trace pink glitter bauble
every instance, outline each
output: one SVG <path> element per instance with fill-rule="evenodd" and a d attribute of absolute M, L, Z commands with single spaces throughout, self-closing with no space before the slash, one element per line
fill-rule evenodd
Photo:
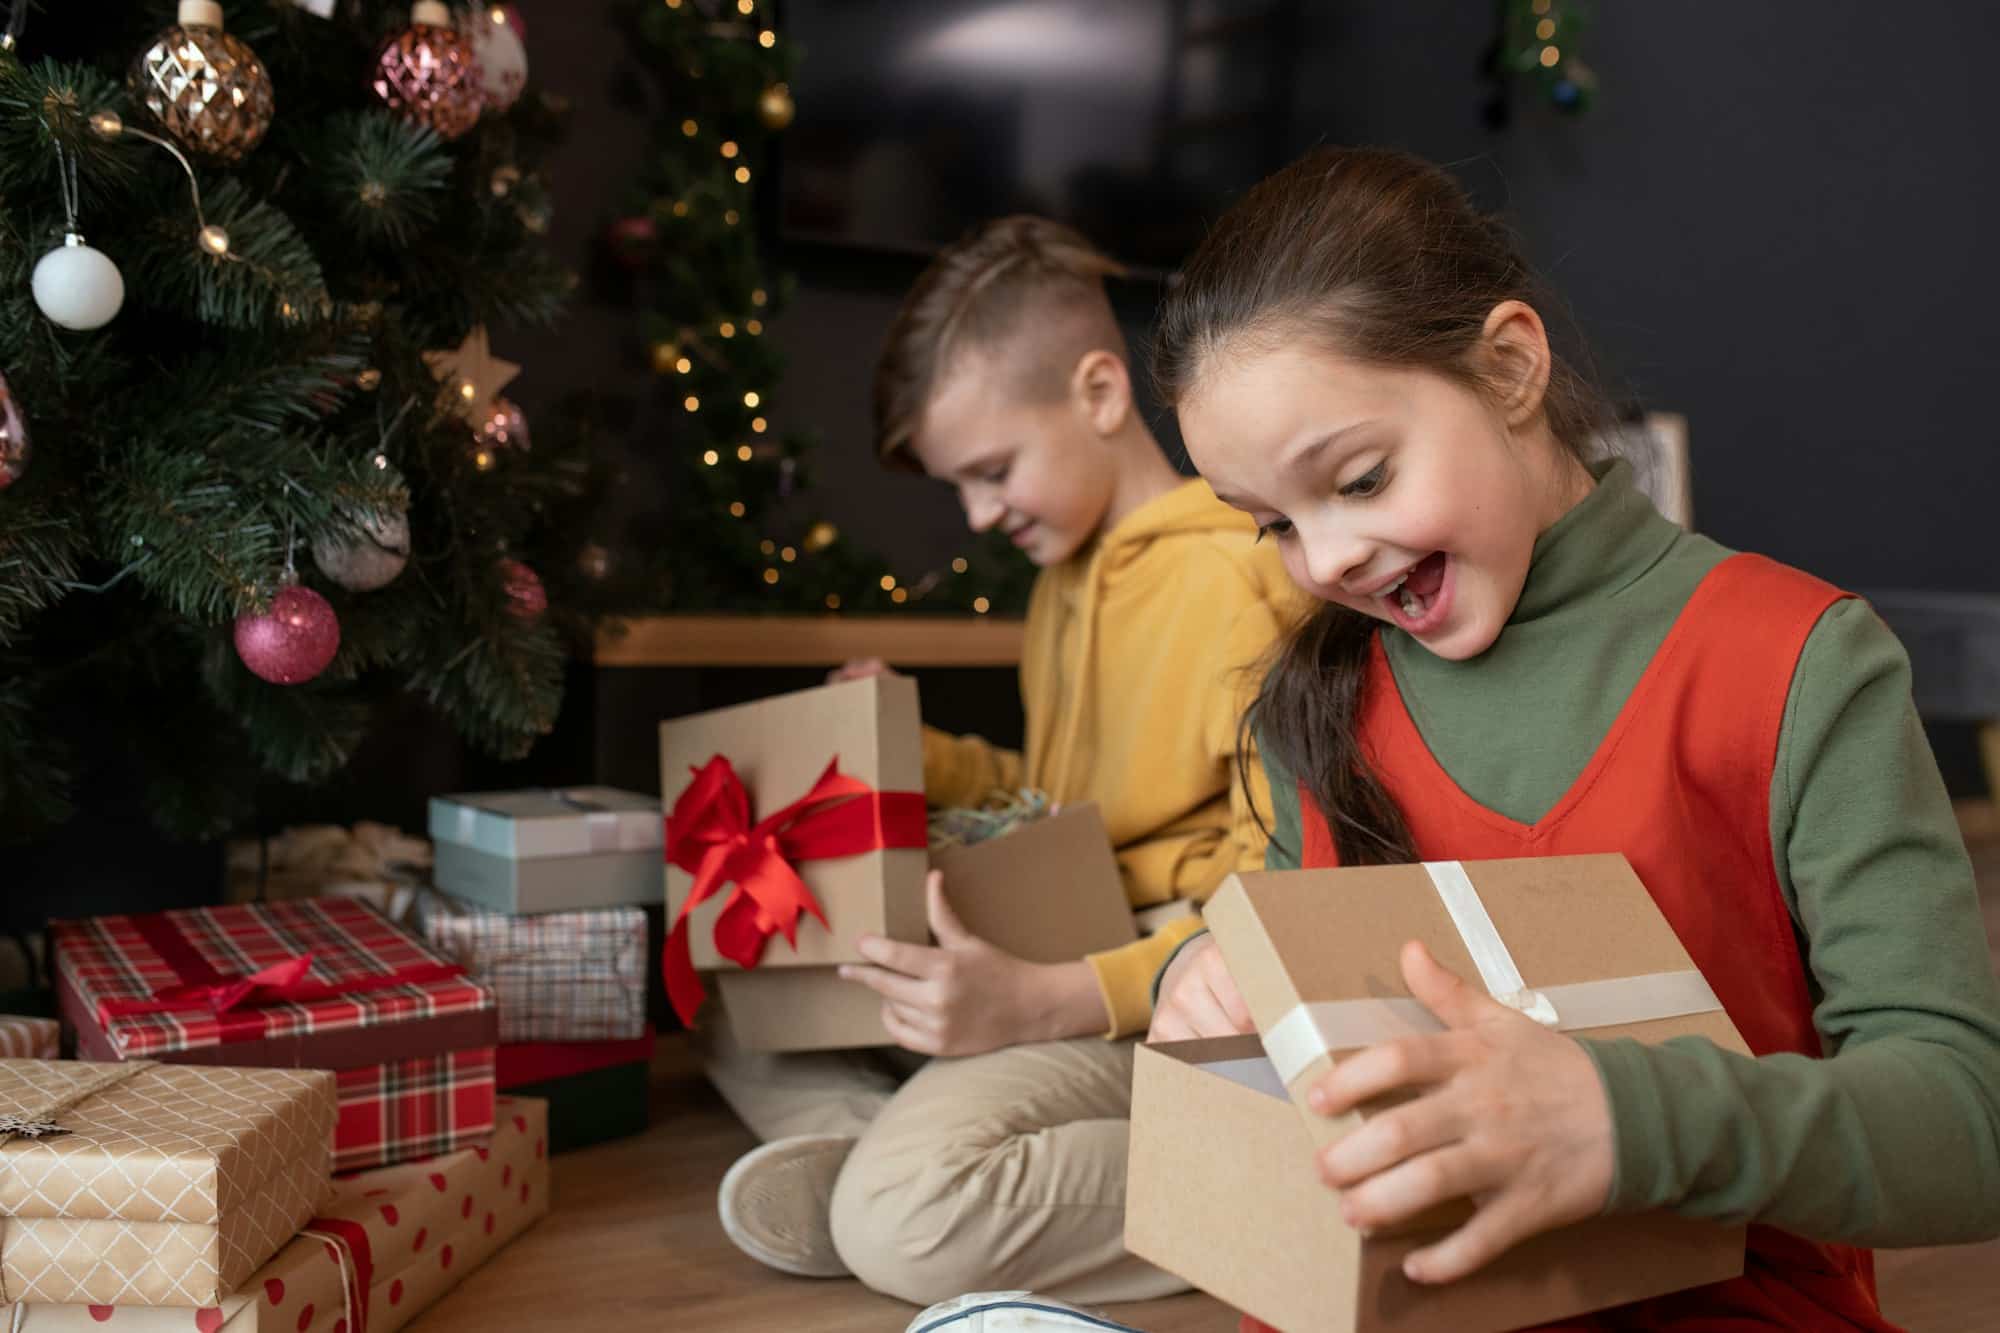
<path fill-rule="evenodd" d="M 234 642 L 240 658 L 253 673 L 270 683 L 285 685 L 302 683 L 318 676 L 334 658 L 340 642 L 339 623 L 331 605 L 318 593 L 295 584 L 278 591 L 266 613 L 239 615 L 234 628 Z"/>
<path fill-rule="evenodd" d="M 373 64 L 372 89 L 388 107 L 410 121 L 428 126 L 447 139 L 455 138 L 472 128 L 479 118 L 485 97 L 481 71 L 470 43 L 453 28 L 417 22 L 389 37 L 377 51 Z"/>
<path fill-rule="evenodd" d="M 546 611 L 548 604 L 546 591 L 540 579 L 532 569 L 520 561 L 509 559 L 501 562 L 503 581 L 507 593 L 513 604 L 511 610 L 513 614 L 525 620 L 535 619 Z"/>
<path fill-rule="evenodd" d="M 8 489 L 26 470 L 30 455 L 30 442 L 26 426 L 4 375 L 0 375 L 0 492 Z"/>

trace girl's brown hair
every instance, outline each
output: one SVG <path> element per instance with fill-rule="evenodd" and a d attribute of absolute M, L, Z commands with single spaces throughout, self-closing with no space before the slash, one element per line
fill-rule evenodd
<path fill-rule="evenodd" d="M 1497 394 L 1506 372 L 1481 349 L 1486 318 L 1497 304 L 1512 299 L 1550 310 L 1508 229 L 1476 208 L 1451 176 L 1420 158 L 1389 150 L 1320 148 L 1259 183 L 1223 216 L 1192 258 L 1162 307 L 1152 366 L 1165 403 L 1176 404 L 1198 388 L 1200 376 L 1218 354 L 1239 355 L 1303 336 L 1344 357 L 1378 365 L 1429 370 L 1483 393 Z M 1416 859 L 1407 823 L 1360 748 L 1357 726 L 1374 619 L 1328 602 L 1279 645 L 1239 733 L 1239 753 L 1246 758 L 1252 734 L 1277 769 L 1295 776 L 1326 818 L 1342 865 L 1393 863 Z M 1553 356 L 1542 409 L 1552 433 L 1567 451 L 1582 461 L 1608 417 L 1603 398 L 1575 364 Z"/>

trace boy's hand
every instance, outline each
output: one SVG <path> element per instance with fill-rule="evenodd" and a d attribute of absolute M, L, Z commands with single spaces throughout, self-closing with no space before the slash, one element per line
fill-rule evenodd
<path fill-rule="evenodd" d="M 827 679 L 829 684 L 884 675 L 895 676 L 900 674 L 886 664 L 882 658 L 853 659 L 830 671 Z"/>
<path fill-rule="evenodd" d="M 1162 978 L 1148 1040 L 1155 1042 L 1244 1034 L 1257 1029 L 1212 935 L 1197 938 L 1183 948 Z"/>
<path fill-rule="evenodd" d="M 1441 1283 L 1464 1277 L 1531 1235 L 1601 1213 L 1608 1197 L 1614 1170 L 1614 1138 L 1608 1101 L 1591 1059 L 1577 1042 L 1508 1008 L 1438 964 L 1421 944 L 1405 944 L 1400 965 L 1410 992 L 1447 1026 L 1447 1032 L 1382 1043 L 1348 1057 L 1315 1084 L 1308 1096 L 1313 1110 L 1330 1117 L 1398 1089 L 1421 1089 L 1421 1095 L 1377 1115 L 1319 1155 L 1320 1172 L 1327 1184 L 1342 1191 L 1342 1216 L 1352 1226 L 1379 1229 L 1436 1205 L 1469 1196 L 1478 1207 L 1473 1217 L 1450 1235 L 1405 1257 L 1404 1271 L 1414 1282 Z"/>
<path fill-rule="evenodd" d="M 927 947 L 864 934 L 857 949 L 875 966 L 842 964 L 838 975 L 870 987 L 883 998 L 883 1023 L 901 1047 L 932 1056 L 967 1056 L 1027 1042 L 1067 1038 L 1103 1028 L 1108 1021 L 1088 963 L 1049 965 L 1029 963 L 993 947 L 964 928 L 944 896 L 941 872 L 931 871 L 926 882 L 928 922 L 939 946 Z"/>

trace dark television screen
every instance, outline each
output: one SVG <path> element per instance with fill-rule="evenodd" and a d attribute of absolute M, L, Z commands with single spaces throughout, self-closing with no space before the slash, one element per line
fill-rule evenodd
<path fill-rule="evenodd" d="M 1298 121 L 1298 0 L 789 0 L 785 20 L 804 53 L 793 88 L 799 113 L 784 142 L 781 227 L 789 238 L 923 252 L 945 244 L 987 217 L 1034 211 L 1073 223 L 1118 258 L 1145 268 L 1170 269 L 1186 257 L 1207 222 L 1242 189 L 1320 136 Z"/>

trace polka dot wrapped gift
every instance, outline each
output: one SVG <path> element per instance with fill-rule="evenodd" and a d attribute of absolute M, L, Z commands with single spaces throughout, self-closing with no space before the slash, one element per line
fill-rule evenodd
<path fill-rule="evenodd" d="M 230 1296 L 215 1305 L 195 1309 L 31 1304 L 21 1309 L 21 1333 L 175 1333 L 395 1333 L 549 1211 L 546 1102 L 524 1098 L 501 1098 L 497 1127 L 489 1144 L 432 1159 L 359 1173 L 336 1182 L 334 1200 L 283 1250 Z"/>

